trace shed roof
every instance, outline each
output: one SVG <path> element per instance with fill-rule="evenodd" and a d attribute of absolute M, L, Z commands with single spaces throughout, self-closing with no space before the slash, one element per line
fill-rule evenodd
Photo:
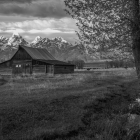
<path fill-rule="evenodd" d="M 48 49 L 40 48 L 35 48 L 23 46 L 19 46 L 21 47 L 33 58 L 31 59 L 42 60 L 57 60 L 46 50 Z"/>
<path fill-rule="evenodd" d="M 113 60 L 110 59 L 104 59 L 100 60 L 88 61 L 85 63 L 96 63 L 109 62 Z"/>

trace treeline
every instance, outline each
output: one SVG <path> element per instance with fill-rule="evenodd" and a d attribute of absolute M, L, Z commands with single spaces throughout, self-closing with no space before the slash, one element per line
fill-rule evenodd
<path fill-rule="evenodd" d="M 134 60 L 114 60 L 110 61 L 105 61 L 101 63 L 105 63 L 108 69 L 109 68 L 126 68 L 133 67 L 134 68 L 135 67 Z M 83 69 L 85 62 L 83 60 L 77 59 L 76 60 L 68 61 L 70 64 L 74 64 L 75 65 L 75 69 Z"/>
<path fill-rule="evenodd" d="M 128 60 L 130 61 L 126 60 L 128 61 L 124 60 L 113 60 L 109 62 L 108 63 L 109 67 L 112 68 L 119 68 L 123 67 L 124 68 L 135 67 L 135 64 L 133 60 Z"/>

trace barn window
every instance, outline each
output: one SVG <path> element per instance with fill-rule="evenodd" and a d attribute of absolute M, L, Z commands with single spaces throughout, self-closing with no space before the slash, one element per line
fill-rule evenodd
<path fill-rule="evenodd" d="M 18 66 L 21 67 L 21 65 Z"/>
<path fill-rule="evenodd" d="M 18 65 L 15 66 L 18 67 Z"/>

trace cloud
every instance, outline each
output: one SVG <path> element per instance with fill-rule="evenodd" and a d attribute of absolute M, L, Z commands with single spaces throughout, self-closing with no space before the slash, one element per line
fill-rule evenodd
<path fill-rule="evenodd" d="M 64 17 L 68 17 L 64 10 L 65 6 L 64 1 L 62 0 L 30 0 L 27 4 L 27 0 L 20 0 L 20 4 L 19 2 L 16 2 L 19 0 L 14 0 L 14 3 L 4 3 L 0 4 L 0 14 L 3 15 L 21 15 L 30 17 L 43 17 L 41 18 L 49 17 L 60 18 Z M 9 1 L 7 0 L 6 0 L 7 2 Z"/>
<path fill-rule="evenodd" d="M 59 33 L 61 33 L 66 34 L 64 33 L 72 34 L 76 32 L 72 31 L 64 31 L 53 29 L 47 28 L 43 30 L 40 30 L 34 29 L 26 31 L 27 33 L 36 34 L 41 34 L 39 33 L 46 34 Z"/>
<path fill-rule="evenodd" d="M 62 31 L 58 30 L 47 28 L 48 29 L 40 30 L 34 29 L 27 31 L 28 33 L 35 34 L 42 33 L 46 34 L 55 33 L 62 33 L 60 32 Z"/>
<path fill-rule="evenodd" d="M 11 35 L 15 30 L 20 34 L 26 38 L 30 40 L 34 39 L 37 35 L 39 35 L 43 37 L 47 37 L 49 38 L 54 37 L 61 36 L 68 39 L 71 38 L 70 41 L 71 39 L 76 37 L 75 30 L 77 30 L 77 28 L 74 20 L 70 18 L 70 16 L 66 14 L 64 10 L 63 10 L 65 7 L 64 0 L 0 0 L 0 35 L 10 37 Z"/>
<path fill-rule="evenodd" d="M 0 0 L 0 2 L 1 4 L 6 3 L 30 3 L 34 1 L 37 1 L 35 0 Z"/>
<path fill-rule="evenodd" d="M 8 33 L 12 33 L 16 31 L 16 32 L 20 33 L 24 33 L 26 32 L 22 29 L 16 29 L 12 28 L 14 29 L 9 29 L 2 32 Z"/>
<path fill-rule="evenodd" d="M 1 33 L 11 33 L 11 34 L 15 32 L 22 34 L 24 33 L 29 34 L 27 33 L 32 34 L 41 34 L 39 33 L 44 34 L 49 34 L 56 33 L 60 33 L 67 34 L 65 33 L 69 34 L 73 34 L 76 32 L 71 30 L 72 31 L 64 31 L 57 29 L 59 30 L 55 29 L 47 28 L 40 30 L 36 29 L 24 30 L 20 29 L 16 29 L 12 28 L 14 29 L 0 30 Z"/>
<path fill-rule="evenodd" d="M 28 20 L 21 22 L 10 22 L 6 23 L 4 22 L 0 22 L 0 26 L 2 30 L 13 29 L 13 28 L 16 29 L 20 29 L 25 30 L 25 31 L 34 29 L 38 30 L 42 30 L 49 29 L 49 28 L 55 30 L 60 30 L 62 32 L 73 32 L 78 29 L 77 28 L 75 24 L 75 21 L 73 19 L 69 18 L 56 19 L 52 18 L 47 18 L 42 20 L 40 19 L 32 20 Z"/>
<path fill-rule="evenodd" d="M 46 35 L 51 34 L 55 34 L 59 33 L 64 34 L 75 34 L 76 27 L 73 19 L 69 18 L 56 19 L 52 18 L 47 18 L 45 19 L 28 20 L 21 22 L 0 22 L 0 26 L 2 31 L 0 32 L 3 33 L 9 33 L 11 34 L 16 31 L 17 32 L 20 34 L 42 34 Z"/>

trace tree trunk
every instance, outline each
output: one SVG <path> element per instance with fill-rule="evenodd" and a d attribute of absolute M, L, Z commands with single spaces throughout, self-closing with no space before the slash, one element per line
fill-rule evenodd
<path fill-rule="evenodd" d="M 132 40 L 134 41 L 133 44 L 133 52 L 135 63 L 137 75 L 140 80 L 140 40 Z"/>
<path fill-rule="evenodd" d="M 140 79 L 140 25 L 139 27 L 140 23 L 140 9 L 139 0 L 133 0 L 133 19 L 134 23 L 132 27 L 132 31 L 133 35 L 132 37 L 133 41 L 133 45 L 132 48 L 135 61 L 136 70 L 138 78 Z"/>

